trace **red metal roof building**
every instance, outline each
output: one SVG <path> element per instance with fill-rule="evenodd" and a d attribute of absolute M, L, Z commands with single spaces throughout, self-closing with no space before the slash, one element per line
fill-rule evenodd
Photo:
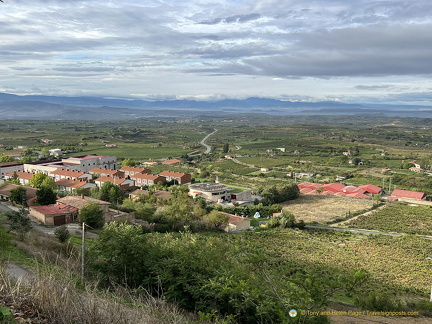
<path fill-rule="evenodd" d="M 343 192 L 343 190 L 346 186 L 340 183 L 336 183 L 331 183 L 323 185 L 323 189 L 326 191 Z"/>
<path fill-rule="evenodd" d="M 378 194 L 382 193 L 382 188 L 379 187 L 371 184 L 366 184 L 368 185 L 362 185 L 357 188 L 362 189 L 366 192 L 364 193 L 374 194 Z"/>
<path fill-rule="evenodd" d="M 408 198 L 416 200 L 421 200 L 425 199 L 426 195 L 425 193 L 421 192 L 410 191 L 408 190 L 394 189 L 391 195 L 392 200 L 393 199 L 404 198 Z"/>

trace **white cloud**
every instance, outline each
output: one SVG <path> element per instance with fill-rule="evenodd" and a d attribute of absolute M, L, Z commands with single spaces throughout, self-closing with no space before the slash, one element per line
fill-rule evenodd
<path fill-rule="evenodd" d="M 430 31 L 432 24 L 432 3 L 428 0 L 407 1 L 353 0 L 314 0 L 310 1 L 276 0 L 242 0 L 230 1 L 196 0 L 180 2 L 176 0 L 139 0 L 112 1 L 90 0 L 75 1 L 57 0 L 32 1 L 16 0 L 0 4 L 2 12 L 0 54 L 0 85 L 18 94 L 38 91 L 42 94 L 87 94 L 125 97 L 135 93 L 148 98 L 173 98 L 177 97 L 214 98 L 260 96 L 268 97 L 316 99 L 335 98 L 342 100 L 403 100 L 405 92 L 407 101 L 425 100 L 432 68 L 432 38 Z M 399 86 L 408 79 L 417 88 Z"/>

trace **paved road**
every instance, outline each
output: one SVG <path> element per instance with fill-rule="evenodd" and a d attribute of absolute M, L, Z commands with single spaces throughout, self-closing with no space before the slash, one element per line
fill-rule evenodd
<path fill-rule="evenodd" d="M 25 269 L 20 266 L 13 263 L 8 263 L 5 269 L 5 273 L 9 276 L 18 281 L 18 280 L 22 282 L 26 282 L 30 281 L 31 277 L 31 273 Z"/>
<path fill-rule="evenodd" d="M 209 154 L 211 152 L 211 148 L 210 146 L 206 144 L 207 139 L 212 135 L 217 132 L 217 129 L 216 129 L 211 133 L 207 134 L 200 142 L 200 144 L 204 146 L 205 148 L 206 146 L 206 149 L 203 154 Z"/>

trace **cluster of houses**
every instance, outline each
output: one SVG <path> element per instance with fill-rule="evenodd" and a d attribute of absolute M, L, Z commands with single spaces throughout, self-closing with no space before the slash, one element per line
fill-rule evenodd
<path fill-rule="evenodd" d="M 191 182 L 191 175 L 187 173 L 171 171 L 164 171 L 158 174 L 152 174 L 151 169 L 136 167 L 124 167 L 116 170 L 117 164 L 116 157 L 112 156 L 87 155 L 72 157 L 56 161 L 38 163 L 18 164 L 10 164 L 2 167 L 2 179 L 7 180 L 17 177 L 22 185 L 28 185 L 34 174 L 39 173 L 43 173 L 51 177 L 55 182 L 59 190 L 70 192 L 77 188 L 88 189 L 98 186 L 99 187 L 105 182 L 109 182 L 119 186 L 125 190 L 131 190 L 137 187 L 141 187 L 156 184 L 160 182 L 173 182 L 177 184 L 187 184 Z M 4 169 L 10 172 L 5 173 Z M 177 159 L 172 163 L 177 163 Z"/>

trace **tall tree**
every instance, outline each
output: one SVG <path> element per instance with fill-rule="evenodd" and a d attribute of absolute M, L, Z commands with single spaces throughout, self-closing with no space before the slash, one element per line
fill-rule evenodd
<path fill-rule="evenodd" d="M 229 151 L 229 144 L 227 143 L 225 143 L 223 147 L 223 153 L 228 153 Z"/>
<path fill-rule="evenodd" d="M 121 167 L 135 167 L 137 164 L 137 162 L 133 159 L 128 158 L 123 160 L 121 165 L 123 166 Z"/>
<path fill-rule="evenodd" d="M 49 179 L 49 176 L 43 173 L 35 173 L 30 180 L 30 185 L 36 188 L 40 188 L 43 184 L 46 179 Z"/>
<path fill-rule="evenodd" d="M 10 230 L 15 231 L 19 234 L 19 236 L 20 240 L 24 240 L 26 233 L 31 230 L 32 226 L 31 225 L 31 221 L 24 209 L 19 210 L 21 211 L 9 211 L 4 214 L 7 218 L 10 223 Z"/>
<path fill-rule="evenodd" d="M 19 204 L 26 205 L 27 198 L 26 193 L 26 189 L 21 186 L 11 190 L 10 199 L 11 202 Z"/>
<path fill-rule="evenodd" d="M 91 227 L 96 229 L 101 228 L 103 227 L 104 223 L 104 218 L 103 211 L 100 206 L 97 202 L 87 202 L 80 210 L 79 212 L 78 219 L 80 222 L 84 222 L 87 224 Z"/>
<path fill-rule="evenodd" d="M 50 188 L 45 186 L 41 186 L 36 192 L 38 205 L 39 204 L 42 205 L 48 205 L 56 203 L 57 196 L 55 192 Z"/>
<path fill-rule="evenodd" d="M 228 214 L 221 212 L 220 212 L 216 210 L 212 210 L 211 212 L 203 217 L 203 220 L 207 223 L 216 227 L 217 228 L 221 227 L 220 226 L 228 224 L 229 216 Z"/>

